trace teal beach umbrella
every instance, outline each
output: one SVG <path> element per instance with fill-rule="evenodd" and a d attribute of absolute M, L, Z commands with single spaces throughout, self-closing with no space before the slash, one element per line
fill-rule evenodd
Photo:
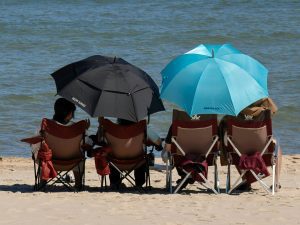
<path fill-rule="evenodd" d="M 267 81 L 268 71 L 261 63 L 247 55 L 244 54 L 228 43 L 223 45 L 200 45 L 188 52 L 173 59 L 161 72 L 162 77 L 161 92 L 161 97 L 177 105 L 191 115 L 198 114 L 218 114 L 237 115 L 241 110 L 257 100 L 268 96 Z"/>

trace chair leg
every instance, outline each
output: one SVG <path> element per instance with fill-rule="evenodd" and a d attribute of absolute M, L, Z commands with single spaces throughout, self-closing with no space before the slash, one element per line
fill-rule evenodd
<path fill-rule="evenodd" d="M 64 171 L 66 172 L 61 172 L 57 174 L 56 180 L 50 185 L 52 185 L 59 182 L 63 184 L 63 186 L 67 188 L 70 191 L 77 191 L 67 182 L 65 182 L 63 177 L 71 171 Z M 46 182 L 49 183 L 53 180 L 55 179 L 53 178 L 48 181 Z"/>
<path fill-rule="evenodd" d="M 272 195 L 275 195 L 275 176 L 276 174 L 275 173 L 276 165 L 272 165 Z M 277 187 L 277 184 L 276 185 Z"/>
<path fill-rule="evenodd" d="M 85 188 L 85 160 L 84 158 L 83 166 L 82 177 L 81 182 L 82 180 L 82 189 L 84 192 Z M 80 167 L 79 170 L 80 172 Z"/>
<path fill-rule="evenodd" d="M 228 194 L 231 187 L 231 171 L 230 164 L 229 162 L 227 168 L 227 172 L 226 187 L 226 193 Z"/>
<path fill-rule="evenodd" d="M 106 175 L 102 175 L 100 176 L 99 174 L 99 179 L 101 184 L 100 186 L 100 190 L 102 193 L 105 189 L 106 192 L 108 187 L 107 184 L 107 176 Z"/>
<path fill-rule="evenodd" d="M 167 192 L 168 190 L 171 194 L 173 192 L 172 181 L 172 168 L 171 159 L 168 159 L 166 163 L 166 186 Z"/>
<path fill-rule="evenodd" d="M 33 158 L 34 170 L 34 177 L 35 181 L 34 186 L 34 190 L 38 189 L 37 188 L 37 181 L 38 183 L 37 176 L 37 172 L 35 160 Z"/>
<path fill-rule="evenodd" d="M 147 162 L 146 169 L 146 189 L 149 189 L 150 191 L 151 187 L 150 172 L 149 164 Z"/>
<path fill-rule="evenodd" d="M 173 191 L 172 180 L 173 171 L 172 173 L 172 168 L 171 166 L 169 171 L 170 173 L 169 185 L 170 189 L 170 193 L 174 192 Z"/>
<path fill-rule="evenodd" d="M 45 190 L 45 188 L 48 182 L 41 179 L 41 168 L 40 164 L 36 165 L 35 163 L 35 180 L 34 191 L 39 191 L 43 189 L 44 192 Z"/>
<path fill-rule="evenodd" d="M 36 169 L 36 165 L 35 161 L 33 161 L 34 165 L 34 176 L 35 178 L 34 191 L 37 191 L 39 183 L 39 178 L 38 180 L 39 173 L 37 167 Z"/>
<path fill-rule="evenodd" d="M 173 194 L 177 193 L 188 178 L 191 174 L 191 172 L 190 172 L 188 173 L 187 173 L 183 180 L 178 184 Z"/>
<path fill-rule="evenodd" d="M 210 183 L 204 176 L 202 173 L 199 173 L 199 174 L 203 180 L 204 180 L 206 185 L 208 185 L 208 186 L 215 194 L 219 194 L 215 189 Z"/>
<path fill-rule="evenodd" d="M 264 189 L 266 192 L 271 193 L 272 192 L 270 188 L 262 181 L 260 177 L 259 178 L 253 170 L 250 170 L 250 171 L 252 174 Z"/>
<path fill-rule="evenodd" d="M 169 160 L 167 160 L 166 165 L 166 190 L 168 190 L 170 186 L 170 177 L 169 164 Z"/>
<path fill-rule="evenodd" d="M 220 183 L 218 173 L 218 169 L 216 160 L 214 160 L 214 188 L 218 191 L 216 192 L 220 193 Z"/>
<path fill-rule="evenodd" d="M 135 187 L 134 180 L 134 178 L 129 174 L 133 171 L 127 171 L 125 174 L 120 171 L 121 179 L 120 181 L 122 182 L 123 179 L 125 179 L 134 187 Z"/>
<path fill-rule="evenodd" d="M 134 184 L 135 180 L 130 174 L 135 168 L 134 166 L 132 169 L 133 170 L 128 171 L 124 174 L 114 163 L 110 162 L 110 166 L 111 164 L 120 174 L 121 176 L 120 181 L 121 183 L 123 179 L 126 179 L 133 187 L 137 187 L 140 192 L 141 188 L 143 191 L 147 191 L 142 187 L 138 187 Z"/>
<path fill-rule="evenodd" d="M 237 188 L 241 183 L 239 183 L 239 182 L 245 174 L 247 171 L 246 170 L 242 172 L 242 173 L 238 178 L 233 185 L 233 186 L 228 192 L 228 194 L 232 194 L 230 193 Z"/>
<path fill-rule="evenodd" d="M 146 180 L 145 189 L 147 190 L 151 190 L 152 186 L 151 186 L 150 171 L 150 161 L 149 157 L 147 157 L 146 162 L 145 174 L 146 178 L 145 176 Z"/>
<path fill-rule="evenodd" d="M 99 174 L 100 183 L 101 182 L 100 189 L 101 193 L 105 188 L 106 190 L 106 176 L 105 175 L 101 175 L 101 177 Z"/>

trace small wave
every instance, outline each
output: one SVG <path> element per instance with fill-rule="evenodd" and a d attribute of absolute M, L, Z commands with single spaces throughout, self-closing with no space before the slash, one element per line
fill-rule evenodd
<path fill-rule="evenodd" d="M 28 101 L 34 101 L 35 99 L 35 97 L 34 96 L 26 95 L 25 95 L 9 94 L 1 98 L 4 100 L 9 101 L 23 101 L 21 102 Z"/>
<path fill-rule="evenodd" d="M 297 30 L 297 32 L 292 32 L 276 31 L 278 32 L 274 32 L 269 35 L 270 38 L 277 38 L 292 39 L 298 39 L 300 38 L 300 34 Z"/>

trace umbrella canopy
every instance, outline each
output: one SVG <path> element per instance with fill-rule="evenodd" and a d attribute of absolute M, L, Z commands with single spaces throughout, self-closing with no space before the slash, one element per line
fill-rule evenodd
<path fill-rule="evenodd" d="M 159 96 L 159 90 L 156 84 L 148 74 L 135 66 L 120 58 L 115 58 L 97 55 L 69 64 L 50 75 L 54 78 L 56 85 L 58 94 L 63 97 L 74 103 L 92 116 L 105 116 L 126 119 L 132 121 L 138 121 L 153 113 L 164 110 L 163 104 Z"/>
<path fill-rule="evenodd" d="M 254 59 L 242 53 L 229 44 L 222 45 L 201 45 L 184 54 L 179 56 L 170 62 L 161 72 L 162 76 L 161 97 L 178 105 L 191 115 L 198 114 L 218 114 L 237 115 L 243 108 L 260 99 L 268 96 L 267 81 L 268 70 L 264 66 Z"/>

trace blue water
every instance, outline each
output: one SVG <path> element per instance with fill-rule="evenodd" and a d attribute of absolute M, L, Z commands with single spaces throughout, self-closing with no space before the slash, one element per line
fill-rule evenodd
<path fill-rule="evenodd" d="M 160 72 L 172 58 L 189 50 L 201 43 L 230 43 L 243 52 L 259 60 L 269 69 L 269 93 L 280 109 L 274 119 L 274 130 L 279 137 L 285 153 L 300 153 L 299 124 L 300 105 L 299 100 L 300 18 L 300 1 L 294 1 L 178 1 L 126 1 L 108 0 L 80 1 L 56 0 L 42 1 L 0 0 L 0 7 L 0 128 L 0 156 L 30 156 L 30 149 L 18 140 L 35 132 L 42 117 L 52 117 L 56 91 L 54 82 L 49 74 L 66 64 L 96 54 L 119 56 L 140 67 L 152 76 L 159 86 L 161 81 Z M 163 136 L 167 131 L 171 118 L 171 110 L 173 106 L 165 102 L 167 111 L 155 114 L 151 119 L 151 126 Z M 76 119 L 88 118 L 87 114 L 77 109 Z M 95 132 L 97 125 L 96 120 L 92 119 L 91 133 Z"/>

